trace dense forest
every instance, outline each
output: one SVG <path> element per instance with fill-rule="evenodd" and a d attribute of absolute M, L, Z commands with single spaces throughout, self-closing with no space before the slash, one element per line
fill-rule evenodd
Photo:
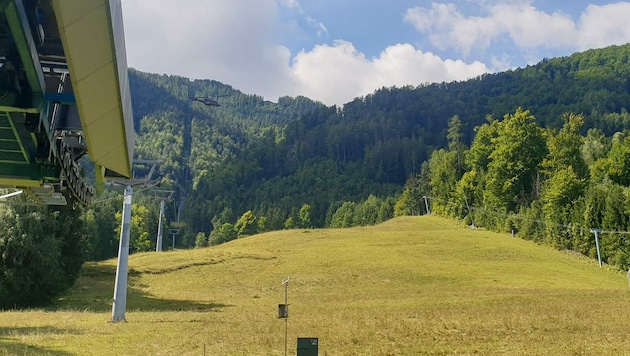
<path fill-rule="evenodd" d="M 535 65 L 457 82 L 383 88 L 338 107 L 330 107 L 304 97 L 281 97 L 276 104 L 213 80 L 192 80 L 177 76 L 150 74 L 131 69 L 129 73 L 136 134 L 136 159 L 159 160 L 158 175 L 161 190 L 173 190 L 173 198 L 167 205 L 164 247 L 186 248 L 215 244 L 258 232 L 285 228 L 338 227 L 372 224 L 403 214 L 439 213 L 459 218 L 474 226 L 505 231 L 593 256 L 592 227 L 618 232 L 628 231 L 630 222 L 630 133 L 630 62 L 630 44 L 588 51 L 563 58 L 546 59 Z M 76 229 L 84 234 L 82 259 L 102 259 L 116 256 L 122 194 L 113 187 L 80 212 Z M 151 189 L 139 189 L 134 196 L 130 251 L 155 250 L 159 203 Z M 623 233 L 603 233 L 604 261 L 626 268 L 630 262 Z M 142 176 L 150 169 L 147 165 L 135 165 L 135 175 Z M 12 207 L 0 207 L 10 216 L 24 216 Z M 204 105 L 202 97 L 218 102 L 220 106 Z M 7 251 L 6 237 L 1 237 L 0 252 Z"/>
<path fill-rule="evenodd" d="M 572 250 L 624 269 L 630 268 L 630 241 L 626 237 L 630 232 L 630 133 L 626 129 L 607 138 L 599 128 L 590 128 L 584 136 L 580 132 L 584 125 L 584 116 L 568 113 L 562 116 L 563 126 L 559 129 L 541 127 L 532 113 L 519 107 L 514 113 L 506 114 L 500 121 L 488 116 L 487 122 L 476 128 L 476 135 L 469 147 L 462 142 L 461 122 L 456 115 L 451 119 L 448 133 L 449 147 L 434 151 L 421 173 L 409 179 L 396 205 L 398 215 L 408 213 L 413 209 L 423 211 L 428 205 L 433 212 L 461 219 L 474 228 L 481 227 L 516 234 L 523 238 L 550 245 L 563 250 Z M 598 233 L 598 241 L 594 237 L 595 229 Z M 422 205 L 424 199 L 431 203 Z"/>
<path fill-rule="evenodd" d="M 207 236 L 225 224 L 235 225 L 246 211 L 265 220 L 256 222 L 261 230 L 280 229 L 299 219 L 299 211 L 307 204 L 309 208 L 309 224 L 316 227 L 331 226 L 332 214 L 346 202 L 360 203 L 372 195 L 384 201 L 397 195 L 409 177 L 420 173 L 422 165 L 436 149 L 447 148 L 448 120 L 457 115 L 461 123 L 461 142 L 465 145 L 472 143 L 477 127 L 485 124 L 488 116 L 500 119 L 520 107 L 533 113 L 541 127 L 559 129 L 564 125 L 563 114 L 570 113 L 582 115 L 584 122 L 579 131 L 583 134 L 595 127 L 607 138 L 630 127 L 626 108 L 630 102 L 629 62 L 630 46 L 617 46 L 575 54 L 566 58 L 546 59 L 536 65 L 501 73 L 484 75 L 464 82 L 426 84 L 418 87 L 384 88 L 339 107 L 329 107 L 302 97 L 295 98 L 285 97 L 273 104 L 258 96 L 246 95 L 217 81 L 197 80 L 131 71 L 132 95 L 138 134 L 137 157 L 162 160 L 161 171 L 164 185 L 178 191 L 178 200 L 186 196 L 180 216 L 184 227 L 180 242 L 191 247 L 200 231 Z M 190 96 L 206 96 L 220 101 L 221 107 L 208 107 L 186 99 Z M 174 201 L 169 219 L 174 220 L 178 205 Z"/>

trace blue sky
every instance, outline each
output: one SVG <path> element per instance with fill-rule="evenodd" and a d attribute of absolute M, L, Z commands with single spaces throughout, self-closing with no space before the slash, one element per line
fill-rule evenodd
<path fill-rule="evenodd" d="M 261 95 L 272 102 L 285 95 L 304 95 L 329 105 L 341 105 L 356 97 L 368 94 L 381 87 L 398 86 L 467 79 L 488 72 L 495 72 L 536 63 L 542 59 L 569 55 L 574 52 L 630 42 L 630 1 L 538 0 L 461 0 L 439 1 L 402 0 L 197 0 L 122 0 L 129 66 L 148 72 L 179 75 L 191 78 L 218 80 L 246 93 Z"/>

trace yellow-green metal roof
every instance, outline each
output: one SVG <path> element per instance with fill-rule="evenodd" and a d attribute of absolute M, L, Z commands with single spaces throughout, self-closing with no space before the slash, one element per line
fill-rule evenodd
<path fill-rule="evenodd" d="M 69 70 L 80 118 L 90 157 L 95 163 L 127 177 L 131 177 L 131 166 L 135 136 L 129 90 L 122 15 L 120 0 L 52 0 L 53 6 Z"/>

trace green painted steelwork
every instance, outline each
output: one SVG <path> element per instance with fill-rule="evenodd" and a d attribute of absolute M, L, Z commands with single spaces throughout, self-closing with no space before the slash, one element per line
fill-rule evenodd
<path fill-rule="evenodd" d="M 30 105 L 31 108 L 36 108 L 38 112 L 41 107 L 43 99 L 43 93 L 45 86 L 44 74 L 38 57 L 38 53 L 33 38 L 22 0 L 5 0 L 2 5 L 11 33 L 14 42 L 18 50 L 19 54 L 32 95 Z"/>
<path fill-rule="evenodd" d="M 0 112 L 0 129 L 6 139 L 3 139 L 0 143 L 0 162 L 30 163 L 30 158 L 22 140 L 20 139 L 20 135 L 15 124 L 8 113 L 4 112 Z M 5 170 L 0 170 L 1 174 L 6 176 Z M 12 135 L 8 134 L 12 132 Z M 6 159 L 11 158 L 13 159 Z"/>
<path fill-rule="evenodd" d="M 66 197 L 74 204 L 90 204 L 94 189 L 86 185 L 79 160 L 88 156 L 95 164 L 97 186 L 101 191 L 110 171 L 116 176 L 131 176 L 131 162 L 135 137 L 128 81 L 120 0 L 0 0 L 0 187 L 20 188 L 40 203 L 57 205 L 66 203 Z"/>
<path fill-rule="evenodd" d="M 62 168 L 49 165 L 31 164 L 27 163 L 17 164 L 10 162 L 0 162 L 0 171 L 2 172 L 2 176 L 7 177 L 15 177 L 37 181 L 44 179 L 53 182 L 59 182 L 59 176 Z"/>

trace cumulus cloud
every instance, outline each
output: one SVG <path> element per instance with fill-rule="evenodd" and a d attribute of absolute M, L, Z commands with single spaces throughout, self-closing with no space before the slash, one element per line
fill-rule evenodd
<path fill-rule="evenodd" d="M 172 6 L 172 2 L 165 0 L 142 1 L 134 0 L 124 0 L 123 5 L 123 14 L 125 21 L 127 42 L 131 44 L 126 48 L 130 62 L 149 64 L 151 68 L 159 68 L 168 73 L 173 71 L 180 72 L 199 67 L 201 62 L 210 65 L 219 65 L 227 58 L 240 61 L 247 61 L 247 54 L 263 52 L 269 43 L 267 39 L 272 29 L 276 11 L 274 0 L 260 0 L 252 3 L 246 0 L 232 0 L 229 6 L 222 6 L 218 1 L 198 0 L 186 0 L 186 6 Z"/>
<path fill-rule="evenodd" d="M 291 57 L 290 51 L 285 47 L 273 42 L 278 9 L 275 0 L 230 0 L 229 4 L 219 0 L 187 0 L 181 3 L 186 6 L 174 6 L 171 0 L 123 0 L 123 12 L 127 45 L 127 55 L 129 65 L 144 71 L 180 75 L 191 78 L 207 78 L 219 80 L 247 92 L 274 96 L 281 95 L 292 85 L 290 76 L 286 69 Z M 269 83 L 282 83 L 274 85 Z"/>
<path fill-rule="evenodd" d="M 623 44 L 630 41 L 630 24 L 627 19 L 630 17 L 630 2 L 620 2 L 612 4 L 600 6 L 594 5 L 589 5 L 579 18 L 578 50 L 615 44 Z"/>
<path fill-rule="evenodd" d="M 302 51 L 295 58 L 290 69 L 298 86 L 294 89 L 307 96 L 318 99 L 328 104 L 341 104 L 349 101 L 356 97 L 370 93 L 381 87 L 416 85 L 432 82 L 463 80 L 468 79 L 489 71 L 485 65 L 479 62 L 468 64 L 460 60 L 444 60 L 432 53 L 426 53 L 416 49 L 411 44 L 399 44 L 387 47 L 378 57 L 369 59 L 355 48 L 352 43 L 345 41 L 335 41 L 333 45 L 321 45 L 308 52 Z"/>
<path fill-rule="evenodd" d="M 466 55 L 476 51 L 483 52 L 494 42 L 506 37 L 522 50 L 529 50 L 541 48 L 558 49 L 582 49 L 626 43 L 630 37 L 630 23 L 626 20 L 630 14 L 630 3 L 624 2 L 605 5 L 589 5 L 577 20 L 562 12 L 547 13 L 538 9 L 529 2 L 516 1 L 510 3 L 498 2 L 490 4 L 483 3 L 488 13 L 484 16 L 466 16 L 453 4 L 434 3 L 429 7 L 417 7 L 408 9 L 403 19 L 415 27 L 417 31 L 429 37 L 433 44 L 439 48 L 453 48 Z"/>

